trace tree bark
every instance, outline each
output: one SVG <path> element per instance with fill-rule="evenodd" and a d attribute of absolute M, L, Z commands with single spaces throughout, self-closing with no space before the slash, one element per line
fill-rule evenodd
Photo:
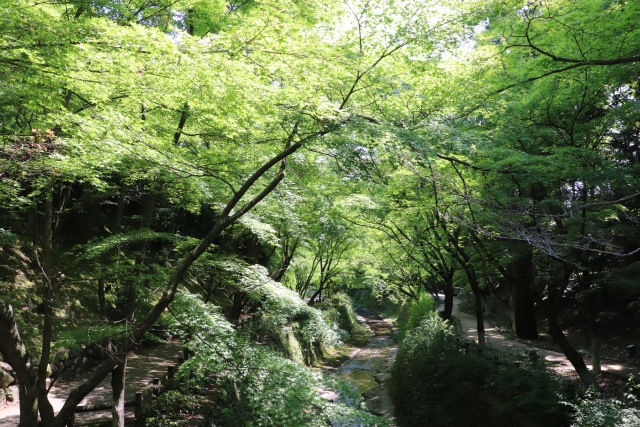
<path fill-rule="evenodd" d="M 243 292 L 236 291 L 233 295 L 233 301 L 232 306 L 230 310 L 228 319 L 231 323 L 238 321 L 242 311 L 247 301 L 246 294 Z"/>
<path fill-rule="evenodd" d="M 592 371 L 595 376 L 599 375 L 601 371 L 600 360 L 600 352 L 601 342 L 597 320 L 597 316 L 594 299 L 595 299 L 597 290 L 586 290 L 579 303 L 579 311 L 582 321 L 590 351 L 592 367 Z"/>
<path fill-rule="evenodd" d="M 10 364 L 14 370 L 19 384 L 19 394 L 20 418 L 19 427 L 32 427 L 37 425 L 38 417 L 38 405 L 37 372 L 35 366 L 28 367 L 30 361 L 30 357 L 21 339 L 15 319 L 12 307 L 0 299 L 0 353 L 2 354 L 4 361 Z"/>
<path fill-rule="evenodd" d="M 509 267 L 509 275 L 511 279 L 509 284 L 510 296 L 510 302 L 512 313 L 513 327 L 517 336 L 521 338 L 530 339 L 538 339 L 537 321 L 534 303 L 530 296 L 531 289 L 533 288 L 533 274 L 532 255 L 529 249 L 525 254 L 512 261 Z"/>
<path fill-rule="evenodd" d="M 518 286 L 509 285 L 511 289 L 511 303 L 513 314 L 514 328 L 517 336 L 521 338 L 530 339 L 537 339 L 538 337 L 537 322 L 534 304 L 528 294 L 528 290 Z"/>
<path fill-rule="evenodd" d="M 98 286 L 97 290 L 98 294 L 99 307 L 100 315 L 103 319 L 106 318 L 106 309 L 105 286 L 105 278 L 102 278 L 98 279 Z"/>
<path fill-rule="evenodd" d="M 122 221 L 124 216 L 124 212 L 126 201 L 126 197 L 128 190 L 128 186 L 123 182 L 120 186 L 116 214 L 114 222 L 114 227 L 113 234 L 119 234 L 122 230 Z"/>
<path fill-rule="evenodd" d="M 144 198 L 142 211 L 140 224 L 140 228 L 150 228 L 158 199 L 158 194 L 150 190 L 153 192 L 145 197 Z"/>
<path fill-rule="evenodd" d="M 112 393 L 112 413 L 113 427 L 125 427 L 125 379 L 127 360 L 126 354 L 123 358 L 122 362 L 112 369 L 111 373 L 112 377 L 111 379 Z"/>
<path fill-rule="evenodd" d="M 470 281 L 470 283 L 475 300 L 475 311 L 477 326 L 478 344 L 481 349 L 483 349 L 486 347 L 484 322 L 483 314 L 482 301 L 482 297 L 479 285 L 475 279 Z"/>
<path fill-rule="evenodd" d="M 442 315 L 443 320 L 447 320 L 448 321 L 452 320 L 453 303 L 454 293 L 453 278 L 454 270 L 450 269 L 445 279 L 445 283 L 444 294 L 445 295 L 444 308 Z"/>
<path fill-rule="evenodd" d="M 283 263 L 280 269 L 275 272 L 272 277 L 275 282 L 280 282 L 288 269 L 295 254 L 300 240 L 296 237 L 293 243 L 290 247 L 289 237 L 283 245 Z"/>
<path fill-rule="evenodd" d="M 582 357 L 573 347 L 564 334 L 561 328 L 560 328 L 556 312 L 552 311 L 549 315 L 549 333 L 562 350 L 564 354 L 571 363 L 582 382 L 587 386 L 592 385 L 597 390 L 599 390 L 599 386 L 594 375 L 587 367 Z"/>
<path fill-rule="evenodd" d="M 53 419 L 54 415 L 53 408 L 48 400 L 48 391 L 46 385 L 51 349 L 53 319 L 52 308 L 52 300 L 53 296 L 51 267 L 53 254 L 52 238 L 53 232 L 52 228 L 53 220 L 53 188 L 49 188 L 46 195 L 45 206 L 44 229 L 42 243 L 42 262 L 40 266 L 42 277 L 43 294 L 42 298 L 43 314 L 42 343 L 41 358 L 38 367 L 37 375 L 38 405 L 42 421 L 47 424 Z"/>
<path fill-rule="evenodd" d="M 322 283 L 319 287 L 319 288 L 310 298 L 308 304 L 310 306 L 315 304 L 315 299 L 318 298 L 321 293 L 324 285 Z"/>

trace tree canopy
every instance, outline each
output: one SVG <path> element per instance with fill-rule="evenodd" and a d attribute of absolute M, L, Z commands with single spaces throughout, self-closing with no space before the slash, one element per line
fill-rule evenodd
<path fill-rule="evenodd" d="M 121 366 L 133 344 L 112 353 L 55 415 L 47 399 L 47 368 L 65 331 L 79 325 L 69 313 L 76 311 L 89 323 L 124 322 L 129 343 L 137 343 L 170 306 L 196 311 L 210 323 L 206 333 L 233 342 L 212 304 L 222 307 L 227 321 L 236 321 L 245 307 L 290 313 L 271 324 L 282 328 L 299 317 L 321 323 L 316 312 L 301 308 L 280 286 L 290 287 L 313 306 L 322 296 L 368 288 L 377 298 L 420 299 L 421 293 L 444 294 L 443 319 L 451 320 L 454 288 L 467 288 L 474 296 L 480 346 L 484 345 L 483 300 L 490 293 L 509 301 L 514 331 L 522 337 L 537 338 L 537 312 L 544 311 L 548 331 L 585 383 L 597 385 L 598 368 L 590 370 L 564 333 L 558 317 L 570 298 L 580 312 L 594 361 L 599 359 L 599 319 L 608 304 L 628 300 L 624 313 L 631 313 L 640 294 L 635 278 L 640 262 L 638 215 L 640 190 L 640 3 L 620 0 L 390 1 L 55 0 L 51 1 L 9 0 L 0 5 L 0 252 L 8 260 L 24 259 L 26 267 L 8 267 L 28 271 L 40 312 L 18 311 L 17 275 L 1 285 L 11 292 L 0 298 L 0 353 L 20 376 L 22 426 L 35 425 L 38 413 L 47 426 L 65 426 L 76 405 L 116 366 Z M 306 333 L 312 346 L 340 341 L 337 335 Z M 97 290 L 92 307 L 73 307 L 79 293 Z"/>

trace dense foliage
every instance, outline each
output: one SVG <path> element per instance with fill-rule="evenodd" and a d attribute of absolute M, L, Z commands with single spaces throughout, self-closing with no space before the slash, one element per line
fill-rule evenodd
<path fill-rule="evenodd" d="M 447 323 L 443 322 L 434 311 L 424 315 L 418 325 L 410 330 L 401 345 L 394 368 L 392 385 L 399 426 L 414 426 L 423 423 L 433 426 L 446 426 L 472 424 L 482 426 L 545 425 L 559 426 L 565 423 L 567 415 L 559 401 L 563 387 L 545 371 L 543 366 L 522 361 L 515 365 L 514 360 L 502 356 L 498 358 L 484 357 L 474 349 L 468 352 Z"/>
<path fill-rule="evenodd" d="M 21 426 L 33 426 L 39 416 L 47 426 L 64 427 L 80 401 L 119 365 L 155 324 L 169 325 L 190 343 L 199 377 L 228 371 L 227 394 L 242 396 L 228 405 L 260 425 L 310 422 L 358 409 L 323 404 L 305 383 L 324 388 L 324 381 L 301 365 L 317 363 L 330 347 L 340 345 L 356 327 L 349 301 L 339 293 L 367 296 L 370 304 L 390 310 L 411 306 L 401 358 L 410 379 L 414 368 L 442 378 L 424 360 L 446 371 L 448 391 L 459 372 L 475 378 L 468 395 L 501 394 L 489 387 L 491 378 L 545 377 L 534 368 L 512 371 L 475 356 L 458 354 L 448 330 L 432 316 L 429 295 L 444 294 L 441 319 L 451 320 L 454 294 L 464 290 L 472 293 L 480 348 L 484 347 L 484 314 L 491 312 L 488 294 L 509 314 L 509 329 L 520 338 L 550 337 L 569 360 L 582 382 L 597 389 L 602 350 L 617 346 L 637 327 L 640 292 L 636 278 L 640 267 L 640 167 L 640 2 L 623 0 L 470 0 L 229 1 L 219 0 L 5 0 L 0 5 L 0 351 L 20 382 Z M 66 357 L 70 349 L 91 343 L 125 343 L 101 362 L 56 415 L 47 398 L 50 364 Z M 543 391 L 531 388 L 516 403 L 522 410 L 556 416 L 547 381 L 541 378 Z M 575 325 L 593 362 L 590 370 L 566 324 Z M 249 315 L 256 320 L 241 330 L 232 325 Z"/>

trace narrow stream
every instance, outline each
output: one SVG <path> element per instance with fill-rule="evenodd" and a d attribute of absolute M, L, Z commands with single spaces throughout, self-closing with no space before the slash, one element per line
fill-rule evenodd
<path fill-rule="evenodd" d="M 394 333 L 393 326 L 378 314 L 366 309 L 356 309 L 358 321 L 372 332 L 372 337 L 368 344 L 357 351 L 352 357 L 337 368 L 336 374 L 342 378 L 346 378 L 356 385 L 358 389 L 365 399 L 365 403 L 371 412 L 392 419 L 393 415 L 393 406 L 385 384 L 389 376 L 389 371 L 396 355 L 397 351 L 393 338 Z"/>

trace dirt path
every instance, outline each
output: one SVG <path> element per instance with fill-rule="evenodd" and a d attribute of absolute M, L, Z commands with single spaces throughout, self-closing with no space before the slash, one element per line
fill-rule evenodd
<path fill-rule="evenodd" d="M 485 328 L 487 347 L 501 351 L 522 354 L 534 349 L 540 357 L 544 357 L 554 369 L 559 370 L 572 371 L 573 367 L 568 360 L 562 353 L 536 347 L 531 344 L 510 339 L 497 332 L 494 328 L 486 328 L 486 321 Z M 460 299 L 454 297 L 454 304 L 453 313 L 455 317 L 459 319 L 462 333 L 470 339 L 477 343 L 477 325 L 475 316 L 462 312 L 459 308 Z M 601 360 L 601 370 L 626 377 L 631 373 L 640 378 L 640 366 L 616 362 L 605 360 Z M 588 367 L 591 368 L 590 359 L 585 358 Z"/>
<path fill-rule="evenodd" d="M 183 344 L 175 341 L 160 345 L 145 348 L 130 356 L 127 364 L 125 400 L 133 400 L 136 392 L 152 387 L 153 378 L 161 378 L 167 371 L 168 366 L 177 364 L 177 359 L 181 354 Z M 75 379 L 69 383 L 52 389 L 49 395 L 49 399 L 56 413 L 60 410 L 72 390 L 88 378 L 88 374 Z M 103 382 L 81 402 L 81 405 L 111 402 L 111 394 L 110 375 Z M 0 410 L 0 427 L 14 427 L 19 425 L 19 405 L 13 405 Z M 110 416 L 110 411 L 96 411 L 79 418 L 83 420 L 101 418 L 105 416 Z"/>
<path fill-rule="evenodd" d="M 372 337 L 368 344 L 352 353 L 351 357 L 336 369 L 336 374 L 353 382 L 365 399 L 365 403 L 372 413 L 383 416 L 392 421 L 394 412 L 392 403 L 386 387 L 386 382 L 389 377 L 389 370 L 394 362 L 397 351 L 393 338 L 394 332 L 392 325 L 381 316 L 371 311 L 364 309 L 357 309 L 357 320 L 372 332 Z"/>

